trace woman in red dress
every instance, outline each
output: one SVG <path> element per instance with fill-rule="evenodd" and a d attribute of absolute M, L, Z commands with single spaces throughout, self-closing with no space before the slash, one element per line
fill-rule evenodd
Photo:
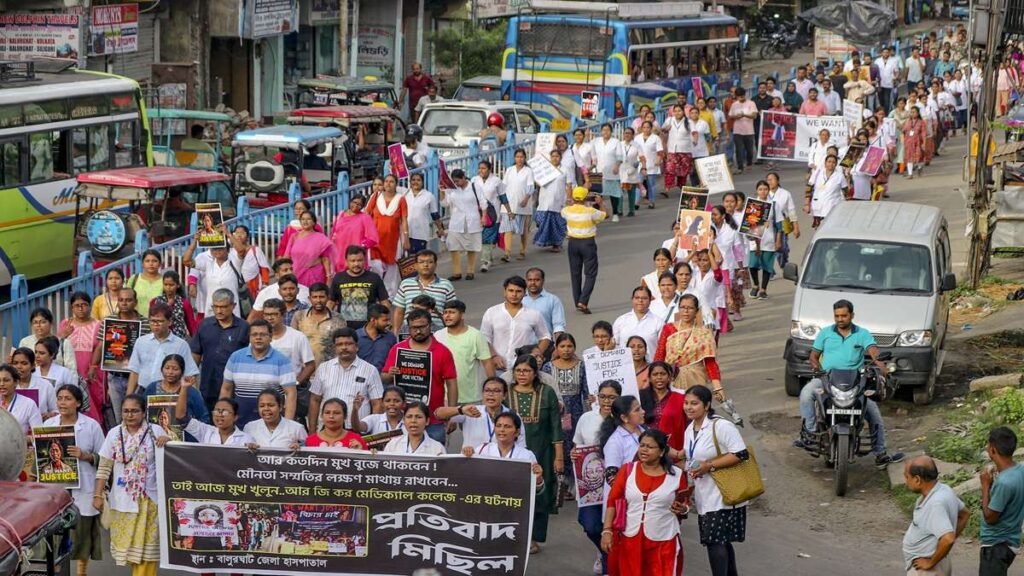
<path fill-rule="evenodd" d="M 332 398 L 323 403 L 321 410 L 321 421 L 323 428 L 307 437 L 305 446 L 328 448 L 345 448 L 357 450 L 367 450 L 368 446 L 360 434 L 344 429 L 344 425 L 347 420 L 347 413 L 348 407 L 344 401 L 336 398 Z"/>
<path fill-rule="evenodd" d="M 647 428 L 659 430 L 667 435 L 669 446 L 677 452 L 682 452 L 684 431 L 689 422 L 684 412 L 685 398 L 684 394 L 672 391 L 671 386 L 674 375 L 670 365 L 662 361 L 656 361 L 648 365 L 647 376 L 648 387 L 639 391 L 639 398 L 645 414 Z"/>
<path fill-rule="evenodd" d="M 659 430 L 647 430 L 640 436 L 636 462 L 630 463 L 619 471 L 609 494 L 601 541 L 602 549 L 609 553 L 608 570 L 610 576 L 681 576 L 684 558 L 678 520 L 673 507 L 680 508 L 688 487 L 686 476 L 680 468 L 671 464 L 666 435 Z M 617 506 L 626 505 L 625 525 L 616 529 L 614 522 Z"/>
<path fill-rule="evenodd" d="M 371 259 L 380 262 L 382 270 L 378 271 L 382 277 L 389 294 L 393 296 L 397 291 L 400 281 L 397 263 L 400 256 L 400 251 L 408 251 L 409 245 L 407 214 L 407 205 L 404 198 L 397 190 L 398 180 L 394 175 L 387 175 L 383 181 L 383 188 L 374 187 L 376 191 L 370 198 L 366 207 L 366 213 L 372 217 L 379 236 L 379 243 L 371 249 Z"/>

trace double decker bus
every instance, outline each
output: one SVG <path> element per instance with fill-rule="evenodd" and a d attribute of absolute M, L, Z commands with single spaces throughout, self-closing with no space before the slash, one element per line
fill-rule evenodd
<path fill-rule="evenodd" d="M 600 109 L 610 118 L 625 116 L 630 104 L 667 104 L 686 98 L 692 92 L 706 96 L 715 89 L 726 90 L 733 75 L 741 70 L 742 51 L 739 24 L 735 18 L 705 11 L 701 2 L 624 3 L 620 4 L 568 2 L 557 0 L 535 0 L 531 5 L 532 13 L 518 15 L 510 19 L 502 61 L 502 98 L 528 104 L 556 130 L 567 129 L 569 119 L 580 114 L 582 91 L 600 93 Z M 551 10 L 570 10 L 575 13 L 536 13 Z"/>
<path fill-rule="evenodd" d="M 71 63 L 63 61 L 0 62 L 0 286 L 8 286 L 14 274 L 24 274 L 29 280 L 70 271 L 74 262 L 75 178 L 80 173 L 108 169 L 152 165 L 152 153 L 143 97 L 138 83 L 130 79 L 106 74 L 70 69 Z M 108 208 L 118 208 L 110 201 Z"/>

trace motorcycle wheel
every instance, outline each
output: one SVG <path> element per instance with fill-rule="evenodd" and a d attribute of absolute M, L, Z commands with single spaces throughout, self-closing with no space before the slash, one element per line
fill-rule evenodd
<path fill-rule="evenodd" d="M 791 45 L 787 45 L 782 51 L 783 55 L 785 59 L 788 59 L 792 57 L 794 53 L 794 49 Z"/>
<path fill-rule="evenodd" d="M 768 44 L 762 44 L 759 50 L 759 55 L 760 59 L 765 60 L 769 59 L 771 54 L 771 46 Z"/>
<path fill-rule="evenodd" d="M 850 437 L 844 434 L 837 437 L 835 458 L 834 481 L 834 489 L 836 496 L 843 497 L 847 493 L 848 475 L 848 470 L 850 462 Z"/>

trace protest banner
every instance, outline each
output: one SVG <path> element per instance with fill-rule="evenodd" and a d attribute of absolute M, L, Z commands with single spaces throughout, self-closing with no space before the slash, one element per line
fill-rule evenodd
<path fill-rule="evenodd" d="M 126 320 L 114 318 L 106 318 L 103 322 L 103 330 L 101 366 L 104 371 L 114 371 L 127 372 L 128 365 L 134 345 L 141 333 L 141 320 Z"/>
<path fill-rule="evenodd" d="M 577 496 L 577 507 L 600 506 L 603 501 L 603 485 L 605 481 L 604 474 L 605 468 L 601 453 L 601 447 L 597 445 L 589 446 L 576 446 L 579 456 L 574 462 Z"/>
<path fill-rule="evenodd" d="M 528 462 L 472 456 L 427 457 L 414 455 L 304 449 L 298 452 L 262 448 L 256 453 L 240 447 L 170 443 L 157 456 L 161 568 L 167 570 L 289 575 L 412 574 L 424 568 L 465 575 L 496 574 L 519 576 L 526 574 L 536 482 Z"/>
<path fill-rule="evenodd" d="M 592 395 L 597 396 L 600 383 L 606 380 L 613 380 L 618 382 L 622 389 L 622 395 L 632 395 L 638 398 L 638 385 L 636 379 L 636 374 L 633 369 L 632 352 L 626 348 L 617 348 L 609 351 L 597 351 L 584 353 L 584 360 L 588 389 Z"/>
<path fill-rule="evenodd" d="M 439 170 L 440 188 L 443 190 L 449 190 L 457 188 L 448 170 L 444 159 L 438 158 L 439 166 Z"/>
<path fill-rule="evenodd" d="M 580 119 L 596 119 L 598 114 L 600 99 L 600 93 L 595 91 L 581 91 L 581 106 Z"/>
<path fill-rule="evenodd" d="M 702 185 L 711 193 L 731 191 L 735 189 L 732 178 L 731 172 L 724 154 L 695 159 L 695 163 Z"/>
<path fill-rule="evenodd" d="M 875 177 L 883 164 L 886 152 L 884 148 L 877 146 L 869 146 L 865 154 L 859 170 L 862 173 L 869 174 Z"/>
<path fill-rule="evenodd" d="M 544 186 L 557 179 L 559 175 L 559 171 L 550 161 L 548 157 L 538 156 L 534 156 L 528 160 L 528 164 L 532 170 L 534 175 L 534 179 L 537 185 Z"/>
<path fill-rule="evenodd" d="M 863 121 L 863 114 L 864 108 L 863 104 L 848 99 L 843 101 L 843 118 L 848 126 L 847 132 L 852 133 L 859 129 Z"/>
<path fill-rule="evenodd" d="M 402 148 L 402 144 L 398 143 L 394 143 L 387 147 L 389 162 L 389 174 L 395 176 L 400 179 L 407 178 L 410 174 Z"/>
<path fill-rule="evenodd" d="M 76 445 L 74 425 L 58 426 L 33 427 L 32 431 L 34 444 L 37 481 L 41 483 L 61 485 L 67 488 L 80 488 L 80 477 L 78 469 L 78 459 L 68 455 L 68 448 Z"/>
<path fill-rule="evenodd" d="M 432 356 L 429 351 L 421 350 L 414 350 L 407 348 L 398 348 L 396 352 L 396 366 L 400 372 L 394 377 L 395 385 L 404 391 L 408 402 L 421 401 L 428 405 L 430 401 L 432 366 Z"/>
<path fill-rule="evenodd" d="M 227 247 L 226 235 L 222 227 L 224 220 L 221 205 L 217 203 L 197 203 L 195 206 L 198 225 L 197 232 L 197 240 L 199 248 L 218 248 Z"/>
<path fill-rule="evenodd" d="M 680 210 L 679 223 L 679 239 L 678 248 L 690 251 L 707 249 L 712 241 L 711 234 L 711 212 L 684 209 Z"/>
<path fill-rule="evenodd" d="M 700 76 L 692 76 L 691 79 L 691 83 L 693 96 L 695 101 L 699 99 L 703 99 L 704 95 L 702 79 Z"/>
<path fill-rule="evenodd" d="M 535 141 L 535 156 L 541 157 L 547 159 L 550 157 L 550 153 L 554 148 L 557 134 L 553 132 L 539 133 Z"/>
<path fill-rule="evenodd" d="M 797 144 L 797 127 L 798 115 L 783 112 L 761 111 L 761 130 L 758 136 L 758 158 L 788 160 L 795 159 Z"/>
<path fill-rule="evenodd" d="M 769 225 L 771 214 L 772 202 L 748 197 L 744 205 L 743 212 L 743 218 L 739 230 L 739 232 L 753 239 L 761 239 L 765 231 L 765 226 Z"/>
<path fill-rule="evenodd" d="M 679 205 L 677 210 L 677 214 L 683 210 L 705 210 L 708 205 L 708 189 L 683 186 L 681 190 Z"/>
<path fill-rule="evenodd" d="M 154 394 L 147 397 L 147 420 L 151 423 L 160 426 L 173 441 L 183 441 L 183 427 L 175 416 L 175 409 L 177 402 L 178 396 L 173 394 Z"/>

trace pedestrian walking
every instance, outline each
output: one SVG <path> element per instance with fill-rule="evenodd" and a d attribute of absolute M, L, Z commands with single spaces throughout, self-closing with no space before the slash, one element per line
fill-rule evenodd
<path fill-rule="evenodd" d="M 949 486 L 938 481 L 938 471 L 933 459 L 927 456 L 920 456 L 906 463 L 904 469 L 904 478 L 908 489 L 920 495 L 915 504 L 912 521 L 903 538 L 903 552 L 908 576 L 951 576 L 952 568 L 948 555 L 955 541 L 969 520 L 970 513 Z"/>
<path fill-rule="evenodd" d="M 571 277 L 573 300 L 577 310 L 585 314 L 589 314 L 589 299 L 597 280 L 598 268 L 598 256 L 596 240 L 597 224 L 603 221 L 606 217 L 599 195 L 594 197 L 596 208 L 585 205 L 589 193 L 585 187 L 577 187 L 572 192 L 573 204 L 562 209 L 562 216 L 566 221 L 569 241 L 567 250 Z"/>
<path fill-rule="evenodd" d="M 1017 446 L 1017 435 L 1007 427 L 997 427 L 990 432 L 986 450 L 995 466 L 995 472 L 990 468 L 980 473 L 983 517 L 980 534 L 981 550 L 978 576 L 1006 576 L 1021 544 L 1021 527 L 1024 520 L 1024 466 L 1015 462 L 1013 456 Z"/>

